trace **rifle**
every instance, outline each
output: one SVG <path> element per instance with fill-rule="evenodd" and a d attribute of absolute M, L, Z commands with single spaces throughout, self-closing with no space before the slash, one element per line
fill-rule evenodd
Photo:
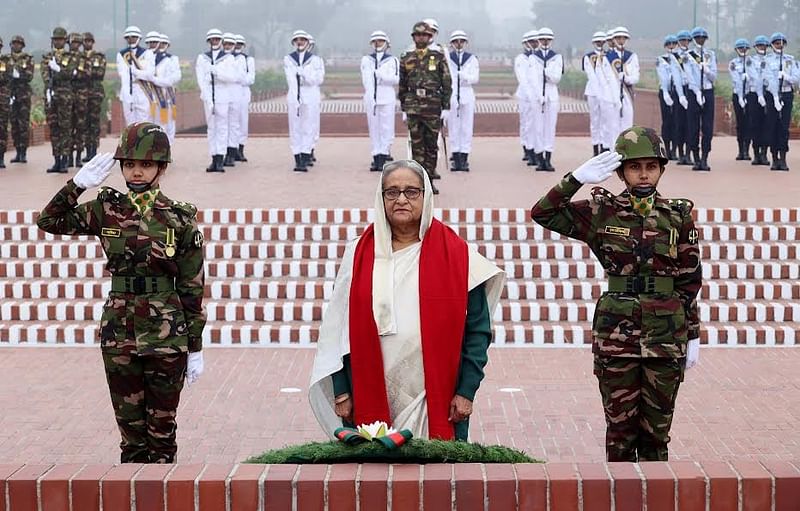
<path fill-rule="evenodd" d="M 377 71 L 379 66 L 378 59 L 378 54 L 376 50 L 375 57 L 375 69 L 373 73 L 373 90 L 373 116 L 375 116 L 377 112 Z"/>
<path fill-rule="evenodd" d="M 620 82 L 619 96 L 620 102 L 620 109 L 619 114 L 621 119 L 623 117 L 624 101 L 624 77 L 620 77 Z M 624 65 L 622 61 L 622 56 L 624 56 L 624 49 L 622 54 L 619 58 L 619 66 L 616 70 L 620 73 L 624 73 Z"/>
<path fill-rule="evenodd" d="M 215 77 L 214 73 L 211 73 L 211 81 L 212 103 L 212 115 L 215 115 Z M 215 62 L 213 54 L 213 48 L 210 53 L 211 53 L 211 61 L 212 69 L 215 65 Z"/>
<path fill-rule="evenodd" d="M 781 98 L 782 89 L 783 85 L 783 76 L 779 80 L 779 84 L 777 92 L 777 99 L 783 107 L 783 102 Z M 780 60 L 779 67 L 779 72 L 782 73 L 783 71 L 783 48 L 780 49 L 779 56 Z M 778 118 L 782 120 L 782 109 L 778 113 Z"/>
<path fill-rule="evenodd" d="M 301 85 L 301 81 L 300 74 L 296 73 L 297 96 L 297 101 L 298 103 L 297 112 L 296 114 L 299 118 L 300 114 L 301 94 L 300 89 Z"/>
<path fill-rule="evenodd" d="M 741 96 L 744 100 L 746 93 L 747 72 L 746 70 L 746 56 L 742 56 L 743 75 L 742 86 L 742 96 Z"/>
<path fill-rule="evenodd" d="M 48 81 L 47 90 L 45 91 L 46 101 L 47 106 L 50 107 L 52 102 L 54 82 L 53 77 L 53 70 L 48 68 Z M 58 50 L 55 49 L 54 56 L 58 54 Z M 52 42 L 51 47 L 52 49 Z"/>
<path fill-rule="evenodd" d="M 542 53 L 543 66 L 542 89 L 542 102 L 541 113 L 544 114 L 545 110 L 546 88 L 546 67 L 547 63 L 546 56 L 546 50 L 543 50 Z"/>
<path fill-rule="evenodd" d="M 456 113 L 458 118 L 460 115 L 460 105 L 461 107 L 460 98 L 460 91 L 461 87 L 460 78 L 460 74 L 462 63 L 462 54 L 457 51 L 457 73 L 456 77 L 457 81 L 457 106 Z"/>
<path fill-rule="evenodd" d="M 704 66 L 703 68 L 704 60 L 704 48 L 702 45 L 700 48 L 700 63 L 701 67 L 700 82 L 700 92 L 701 98 L 704 98 Z M 700 102 L 700 110 L 702 111 L 704 108 L 704 104 Z"/>

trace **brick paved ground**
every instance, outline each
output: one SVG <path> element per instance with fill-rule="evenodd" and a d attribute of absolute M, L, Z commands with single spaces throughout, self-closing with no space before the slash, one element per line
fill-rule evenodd
<path fill-rule="evenodd" d="M 369 144 L 367 138 L 327 138 L 320 141 L 317 152 L 320 162 L 306 175 L 294 173 L 287 138 L 253 138 L 245 150 L 251 161 L 221 174 L 208 174 L 204 170 L 208 162 L 205 138 L 179 138 L 173 154 L 174 162 L 162 187 L 173 198 L 195 202 L 201 208 L 242 207 L 270 208 L 275 207 L 371 207 L 378 174 L 368 172 Z M 521 149 L 516 138 L 478 138 L 473 143 L 472 173 L 446 173 L 437 186 L 443 191 L 435 200 L 438 207 L 528 207 L 568 171 L 580 164 L 592 150 L 590 140 L 580 137 L 557 138 L 554 160 L 557 173 L 535 172 L 521 162 Z M 795 207 L 800 193 L 800 141 L 791 141 L 788 163 L 793 170 L 787 173 L 771 172 L 766 167 L 753 167 L 747 162 L 735 162 L 736 140 L 731 137 L 716 137 L 710 160 L 711 173 L 693 172 L 687 168 L 671 165 L 659 189 L 667 196 L 691 198 L 701 207 Z M 0 209 L 40 209 L 66 180 L 66 174 L 44 174 L 45 168 L 52 163 L 48 146 L 37 146 L 29 149 L 27 165 L 10 165 L 0 172 Z M 405 139 L 396 141 L 393 153 L 396 157 L 406 157 Z M 109 185 L 125 189 L 120 174 L 114 173 L 108 181 Z M 116 141 L 109 138 L 102 140 L 101 151 L 113 151 Z M 619 189 L 618 181 L 613 178 L 606 184 L 613 190 Z"/>
<path fill-rule="evenodd" d="M 800 363 L 800 349 L 723 349 L 703 349 L 699 365 L 690 371 L 678 397 L 671 454 L 673 460 L 800 460 L 800 377 L 796 369 Z M 244 349 L 214 348 L 206 351 L 206 373 L 197 384 L 185 391 L 179 411 L 179 461 L 184 462 L 236 462 L 271 447 L 323 438 L 306 402 L 307 381 L 313 357 L 313 349 Z M 117 461 L 117 438 L 98 351 L 91 348 L 8 348 L 0 350 L 0 458 L 4 463 L 25 462 L 84 463 Z M 586 349 L 492 349 L 485 382 L 479 391 L 471 432 L 474 441 L 512 445 L 536 457 L 553 461 L 602 461 L 604 426 L 595 377 L 591 374 L 591 352 Z M 280 393 L 283 387 L 299 387 L 299 393 Z M 522 389 L 514 394 L 499 390 L 507 387 Z"/>

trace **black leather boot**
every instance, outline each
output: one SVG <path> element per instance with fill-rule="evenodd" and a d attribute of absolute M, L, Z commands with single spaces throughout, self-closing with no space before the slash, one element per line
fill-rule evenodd
<path fill-rule="evenodd" d="M 597 156 L 599 153 L 599 148 L 600 146 L 596 144 L 595 144 L 591 147 L 593 147 L 593 156 Z"/>
<path fill-rule="evenodd" d="M 60 160 L 60 164 L 58 172 L 61 173 L 67 173 L 69 172 L 68 168 L 68 164 L 69 156 L 63 155 L 62 154 L 59 158 Z"/>
<path fill-rule="evenodd" d="M 83 164 L 81 157 L 82 150 L 81 149 L 77 150 L 76 149 L 75 159 L 75 163 L 77 168 L 82 168 Z"/>
<path fill-rule="evenodd" d="M 46 170 L 47 173 L 58 173 L 60 172 L 61 160 L 60 156 L 54 156 L 54 163 L 51 167 Z"/>
<path fill-rule="evenodd" d="M 240 143 L 238 150 L 238 159 L 237 161 L 247 162 L 248 160 L 245 155 L 244 150 L 244 145 Z"/>
<path fill-rule="evenodd" d="M 313 157 L 310 153 L 301 153 L 301 157 L 303 160 L 304 164 L 306 168 L 314 166 Z"/>
<path fill-rule="evenodd" d="M 529 161 L 530 157 L 529 156 L 529 152 L 530 150 L 523 146 L 523 151 L 524 157 L 523 155 L 522 161 Z"/>
<path fill-rule="evenodd" d="M 0 168 L 6 168 L 6 166 L 4 160 L 4 152 L 0 152 Z"/>
<path fill-rule="evenodd" d="M 692 170 L 703 170 L 701 167 L 701 163 L 698 149 L 694 149 L 693 148 L 692 153 L 694 164 L 692 168 Z"/>
<path fill-rule="evenodd" d="M 528 166 L 536 166 L 538 162 L 537 156 L 533 149 L 528 149 L 528 157 L 526 161 Z"/>
<path fill-rule="evenodd" d="M 460 153 L 461 155 L 461 170 L 465 172 L 469 172 L 470 170 L 468 160 L 469 153 Z"/>
<path fill-rule="evenodd" d="M 541 171 L 546 170 L 544 164 L 544 157 L 543 153 L 539 152 L 541 153 L 534 153 L 535 157 L 535 161 L 536 169 L 534 170 Z"/>
<path fill-rule="evenodd" d="M 25 163 L 27 162 L 26 155 L 26 148 L 24 147 L 20 147 L 16 148 L 16 153 L 15 157 L 11 160 L 10 159 L 10 163 Z"/>
<path fill-rule="evenodd" d="M 65 159 L 66 157 L 66 167 L 69 168 L 76 166 L 73 157 L 73 153 L 70 151 L 69 155 L 64 157 Z"/>
<path fill-rule="evenodd" d="M 706 171 L 711 171 L 710 167 L 707 162 L 708 154 L 707 152 L 703 152 L 699 162 L 697 166 L 700 168 L 695 170 Z"/>
<path fill-rule="evenodd" d="M 370 167 L 370 172 L 375 172 L 379 170 L 379 163 L 378 165 L 379 159 L 379 154 L 374 154 L 373 157 Z"/>
<path fill-rule="evenodd" d="M 231 167 L 235 166 L 235 163 L 234 148 L 229 147 L 226 149 L 226 153 L 223 160 L 223 166 L 227 167 Z"/>
<path fill-rule="evenodd" d="M 551 160 L 552 152 L 545 152 L 545 170 L 549 172 L 553 172 L 556 170 L 555 169 L 551 163 Z"/>
<path fill-rule="evenodd" d="M 296 172 L 307 172 L 307 167 L 305 163 L 305 159 L 302 153 L 294 155 L 295 162 L 295 166 L 293 170 Z"/>

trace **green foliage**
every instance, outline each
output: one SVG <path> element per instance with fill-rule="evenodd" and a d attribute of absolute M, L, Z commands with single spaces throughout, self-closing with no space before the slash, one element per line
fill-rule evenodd
<path fill-rule="evenodd" d="M 800 101 L 795 100 L 793 103 L 792 116 L 792 125 L 800 127 Z"/>
<path fill-rule="evenodd" d="M 311 464 L 360 463 L 415 463 L 419 464 L 434 463 L 530 463 L 539 462 L 520 451 L 500 445 L 484 446 L 479 444 L 456 441 L 413 439 L 395 450 L 389 450 L 378 442 L 368 442 L 352 447 L 340 442 L 314 442 L 271 450 L 247 460 L 247 463 L 281 464 L 286 463 Z"/>
<path fill-rule="evenodd" d="M 715 96 L 724 98 L 729 100 L 732 96 L 732 82 L 729 73 L 720 73 L 717 75 L 717 79 L 714 84 L 714 88 Z"/>
<path fill-rule="evenodd" d="M 587 80 L 586 74 L 581 70 L 568 69 L 564 73 L 559 84 L 559 89 L 564 92 L 571 91 L 582 93 L 585 87 Z"/>
<path fill-rule="evenodd" d="M 32 102 L 31 110 L 30 121 L 33 125 L 43 125 L 46 121 L 46 116 L 43 103 L 40 101 L 36 102 Z"/>
<path fill-rule="evenodd" d="M 271 69 L 266 69 L 261 71 L 257 71 L 254 84 L 252 87 L 252 92 L 255 93 L 281 91 L 286 90 L 287 87 L 284 74 L 282 72 Z"/>

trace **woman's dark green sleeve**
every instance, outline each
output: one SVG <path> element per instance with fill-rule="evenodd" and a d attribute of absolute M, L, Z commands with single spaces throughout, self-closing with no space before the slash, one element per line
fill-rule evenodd
<path fill-rule="evenodd" d="M 486 297 L 484 283 L 469 292 L 463 344 L 462 343 L 461 362 L 456 393 L 472 402 L 484 376 L 484 368 L 488 360 L 488 350 L 492 337 L 492 333 L 489 309 Z"/>
<path fill-rule="evenodd" d="M 351 377 L 350 354 L 343 356 L 343 368 L 331 375 L 333 382 L 334 397 L 342 394 L 351 392 Z"/>

